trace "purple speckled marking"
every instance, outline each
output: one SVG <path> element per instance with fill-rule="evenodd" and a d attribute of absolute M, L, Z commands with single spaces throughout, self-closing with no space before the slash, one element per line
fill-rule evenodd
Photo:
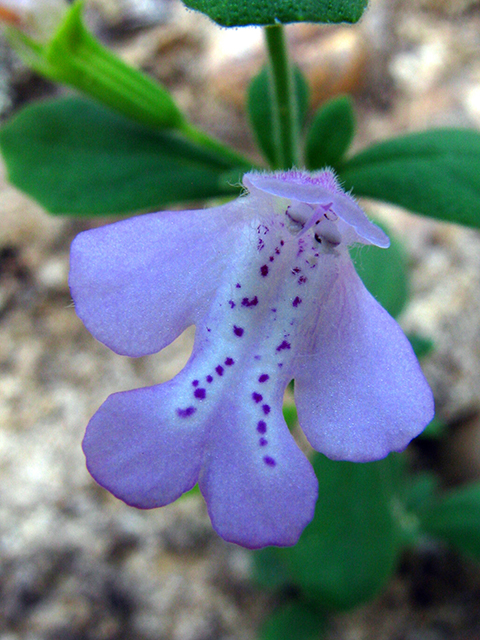
<path fill-rule="evenodd" d="M 259 445 L 262 447 L 266 446 L 268 443 L 267 439 L 266 439 L 262 437 L 262 438 L 259 439 Z"/>
<path fill-rule="evenodd" d="M 284 246 L 285 242 L 284 244 L 284 240 L 281 240 L 280 243 L 281 246 Z"/>
<path fill-rule="evenodd" d="M 213 377 L 211 375 L 207 375 L 206 379 L 207 383 L 212 383 L 213 381 Z"/>
<path fill-rule="evenodd" d="M 275 249 L 275 253 L 276 255 L 280 255 L 280 250 L 277 246 Z"/>
<path fill-rule="evenodd" d="M 238 282 L 236 285 L 236 288 L 240 289 L 241 287 L 241 286 Z"/>
<path fill-rule="evenodd" d="M 265 415 L 268 415 L 270 413 L 271 409 L 271 408 L 268 404 L 264 404 L 263 406 L 262 404 L 262 409 Z"/>
<path fill-rule="evenodd" d="M 303 284 L 307 282 L 307 277 L 303 275 L 301 276 L 300 276 L 298 280 L 298 284 Z"/>
<path fill-rule="evenodd" d="M 176 411 L 178 416 L 184 418 L 190 417 L 192 415 L 196 412 L 196 408 L 192 406 L 189 407 L 185 409 L 181 409 L 179 407 Z"/>
<path fill-rule="evenodd" d="M 265 434 L 267 430 L 267 425 L 265 421 L 261 420 L 260 420 L 257 425 L 257 429 L 258 433 L 263 434 Z"/>
<path fill-rule="evenodd" d="M 257 247 L 258 251 L 260 251 L 264 248 L 265 244 L 266 243 L 262 240 L 264 239 L 259 238 L 258 240 Z"/>
<path fill-rule="evenodd" d="M 261 383 L 263 383 L 270 379 L 268 374 L 261 374 L 258 380 Z"/>
<path fill-rule="evenodd" d="M 236 307 L 234 306 L 236 306 L 234 301 L 233 300 L 229 300 L 228 304 L 229 304 L 232 309 Z"/>
<path fill-rule="evenodd" d="M 292 274 L 296 275 L 297 274 L 301 272 L 301 270 L 298 266 L 291 269 Z"/>
<path fill-rule="evenodd" d="M 246 298 L 243 298 L 242 303 L 241 303 L 243 307 L 252 307 L 257 305 L 258 304 L 258 300 L 257 296 L 255 296 L 251 299 Z"/>
<path fill-rule="evenodd" d="M 273 262 L 274 260 L 274 256 L 270 256 L 269 259 L 270 262 Z"/>
<path fill-rule="evenodd" d="M 199 380 L 193 380 L 192 383 L 193 386 L 196 387 L 199 385 Z"/>
<path fill-rule="evenodd" d="M 268 275 L 269 269 L 267 265 L 262 265 L 260 269 L 260 274 L 261 272 L 262 277 L 266 277 Z"/>
<path fill-rule="evenodd" d="M 283 367 L 283 363 L 278 363 L 278 367 L 281 368 Z"/>
<path fill-rule="evenodd" d="M 271 312 L 276 313 L 277 311 L 277 309 L 276 308 L 272 308 L 271 311 Z"/>
<path fill-rule="evenodd" d="M 234 325 L 233 329 L 233 333 L 238 337 L 242 337 L 244 333 L 244 329 L 235 325 Z"/>
<path fill-rule="evenodd" d="M 260 394 L 256 392 L 253 392 L 252 395 L 253 400 L 257 403 L 261 402 L 263 398 L 264 397 Z"/>
<path fill-rule="evenodd" d="M 265 456 L 263 459 L 265 464 L 268 466 L 272 467 L 276 466 L 276 461 L 272 458 L 269 456 Z"/>
<path fill-rule="evenodd" d="M 302 299 L 297 296 L 293 301 L 293 304 L 292 302 L 293 307 L 297 307 L 301 304 L 302 300 Z"/>
<path fill-rule="evenodd" d="M 197 388 L 196 390 L 195 388 L 194 394 L 195 398 L 201 400 L 205 399 L 206 395 L 206 390 L 203 388 Z"/>
<path fill-rule="evenodd" d="M 215 369 L 216 373 L 220 376 L 223 376 L 224 370 L 224 368 L 220 365 L 218 365 Z"/>
<path fill-rule="evenodd" d="M 225 360 L 224 364 L 227 366 L 231 366 L 234 365 L 235 362 L 234 362 L 233 358 L 229 357 Z"/>
<path fill-rule="evenodd" d="M 291 347 L 291 345 L 288 341 L 284 340 L 283 340 L 281 344 L 276 348 L 276 351 L 279 352 L 285 350 L 289 350 Z"/>
<path fill-rule="evenodd" d="M 255 355 L 254 358 L 256 360 L 261 360 L 262 356 L 260 355 Z"/>

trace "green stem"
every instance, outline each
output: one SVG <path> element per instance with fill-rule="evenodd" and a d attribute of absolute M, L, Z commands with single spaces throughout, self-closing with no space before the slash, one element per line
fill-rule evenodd
<path fill-rule="evenodd" d="M 264 30 L 269 59 L 269 66 L 273 103 L 273 124 L 277 152 L 277 164 L 279 168 L 287 169 L 300 165 L 299 150 L 299 136 L 296 97 L 294 89 L 293 72 L 288 53 L 288 49 L 283 25 L 267 26 Z"/>
<path fill-rule="evenodd" d="M 228 164 L 237 167 L 244 167 L 250 169 L 255 167 L 254 163 L 244 156 L 237 152 L 232 148 L 222 143 L 215 138 L 210 136 L 201 130 L 197 128 L 190 122 L 185 119 L 178 128 L 178 132 L 184 135 L 190 141 L 210 151 L 224 159 Z"/>

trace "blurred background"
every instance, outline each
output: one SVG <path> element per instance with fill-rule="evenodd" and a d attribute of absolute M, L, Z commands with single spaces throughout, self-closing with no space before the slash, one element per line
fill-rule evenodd
<path fill-rule="evenodd" d="M 253 640 L 277 598 L 255 585 L 251 553 L 221 540 L 212 530 L 201 496 L 188 496 L 161 510 L 142 512 L 125 506 L 96 485 L 86 471 L 80 445 L 88 419 L 111 392 L 161 383 L 176 374 L 187 360 L 194 332 L 190 330 L 157 356 L 135 359 L 117 356 L 92 338 L 75 315 L 67 283 L 70 242 L 79 231 L 111 220 L 92 221 L 51 216 L 8 184 L 3 166 L 0 170 L 0 640 Z M 293 56 L 311 82 L 311 112 L 329 98 L 348 91 L 354 98 L 359 127 L 354 150 L 398 133 L 447 126 L 480 128 L 480 2 L 476 0 L 371 0 L 369 9 L 358 26 L 288 26 Z M 433 338 L 435 348 L 422 362 L 436 398 L 438 415 L 448 427 L 440 440 L 423 442 L 411 456 L 441 473 L 445 487 L 480 478 L 480 234 L 453 225 L 439 224 L 389 207 L 365 203 L 366 209 L 393 228 L 406 246 L 412 276 L 410 304 L 400 319 L 405 330 Z M 264 63 L 261 29 L 221 30 L 202 15 L 187 11 L 179 0 L 92 0 L 88 14 L 91 28 L 126 60 L 161 80 L 198 125 L 255 157 L 254 143 L 247 126 L 244 100 L 248 83 Z M 370 604 L 334 618 L 327 640 L 480 640 L 480 566 L 430 542 L 406 554 L 390 586 Z M 37 77 L 21 63 L 0 37 L 0 116 L 3 121 L 24 105 L 65 91 Z"/>

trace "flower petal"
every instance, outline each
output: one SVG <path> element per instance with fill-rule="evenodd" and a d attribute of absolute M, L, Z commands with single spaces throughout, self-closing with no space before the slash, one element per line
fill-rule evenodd
<path fill-rule="evenodd" d="M 318 489 L 316 477 L 308 460 L 297 446 L 286 425 L 281 412 L 281 401 L 274 402 L 272 412 L 268 417 L 268 432 L 257 428 L 256 419 L 252 430 L 245 420 L 248 415 L 240 401 L 235 407 L 235 398 L 230 397 L 231 404 L 217 418 L 216 424 L 209 435 L 211 446 L 200 477 L 200 488 L 206 500 L 213 526 L 219 535 L 226 540 L 252 549 L 272 545 L 286 546 L 295 544 L 304 528 L 313 518 Z M 269 443 L 262 448 L 261 441 Z"/>
<path fill-rule="evenodd" d="M 312 446 L 330 458 L 363 462 L 380 459 L 390 452 L 403 450 L 412 438 L 419 434 L 433 417 L 434 410 L 432 394 L 409 343 L 399 326 L 366 290 L 349 260 L 344 260 L 340 266 L 339 276 L 328 297 L 324 298 L 310 355 L 301 356 L 296 363 L 295 380 L 295 397 L 300 424 Z"/>
<path fill-rule="evenodd" d="M 90 420 L 83 443 L 83 449 L 87 459 L 88 470 L 97 482 L 127 504 L 141 508 L 150 508 L 163 506 L 175 500 L 197 482 L 203 455 L 204 431 L 194 418 L 193 412 L 180 408 L 177 396 L 177 384 L 175 380 L 162 385 L 114 394 L 110 396 Z"/>
<path fill-rule="evenodd" d="M 388 236 L 376 225 L 370 221 L 352 197 L 341 190 L 334 175 L 331 171 L 323 171 L 311 174 L 295 171 L 289 171 L 272 174 L 250 173 L 245 174 L 243 181 L 248 189 L 259 190 L 274 196 L 296 200 L 303 203 L 314 204 L 323 204 L 332 203 L 332 208 L 339 217 L 354 228 L 358 235 L 357 241 L 361 241 L 384 248 L 388 247 L 390 243 Z"/>
<path fill-rule="evenodd" d="M 201 211 L 165 212 L 140 216 L 79 234 L 72 244 L 71 257 L 70 285 L 77 313 L 88 329 L 96 338 L 121 355 L 140 356 L 157 352 L 170 343 L 189 325 L 194 324 L 208 306 L 212 293 L 217 287 L 229 257 L 225 248 L 233 243 L 242 212 L 241 200 L 224 206 Z"/>

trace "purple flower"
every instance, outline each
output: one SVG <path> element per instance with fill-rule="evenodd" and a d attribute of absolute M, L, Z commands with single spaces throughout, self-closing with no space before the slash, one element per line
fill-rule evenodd
<path fill-rule="evenodd" d="M 292 172 L 271 174 L 249 173 L 243 179 L 249 193 L 223 206 L 204 210 L 148 214 L 82 233 L 73 242 L 70 283 L 77 313 L 94 336 L 121 355 L 140 356 L 160 351 L 190 325 L 196 325 L 195 345 L 189 362 L 175 378 L 165 384 L 111 395 L 90 420 L 83 445 L 89 470 L 100 484 L 130 505 L 146 509 L 166 505 L 199 482 L 215 529 L 225 539 L 254 549 L 267 545 L 292 545 L 313 516 L 318 486 L 312 467 L 291 436 L 282 416 L 282 399 L 287 384 L 294 379 L 299 422 L 311 445 L 331 458 L 366 462 L 403 449 L 433 417 L 433 397 L 409 344 L 398 325 L 364 288 L 349 257 L 348 245 L 356 242 L 388 247 L 388 238 L 339 187 L 331 173 Z"/>

